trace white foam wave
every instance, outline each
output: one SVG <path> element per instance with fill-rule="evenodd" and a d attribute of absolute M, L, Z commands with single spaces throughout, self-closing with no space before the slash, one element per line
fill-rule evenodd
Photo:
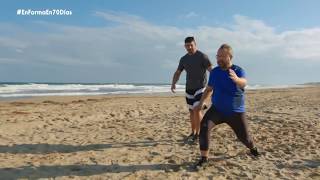
<path fill-rule="evenodd" d="M 85 95 L 93 95 L 114 94 L 121 94 L 144 93 L 153 93 L 170 92 L 170 85 L 144 85 L 122 84 L 37 84 L 32 83 L 28 84 L 3 84 L 0 88 L 0 97 L 14 97 L 37 96 L 62 96 Z M 177 85 L 177 91 L 180 92 L 184 91 L 185 85 Z"/>
<path fill-rule="evenodd" d="M 292 88 L 305 87 L 305 85 L 250 85 L 246 86 L 246 89 L 251 90 L 266 89 L 277 89 L 288 88 Z"/>

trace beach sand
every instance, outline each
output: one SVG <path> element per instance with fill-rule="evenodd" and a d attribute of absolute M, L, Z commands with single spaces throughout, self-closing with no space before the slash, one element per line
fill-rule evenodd
<path fill-rule="evenodd" d="M 190 126 L 187 107 L 184 96 L 171 94 L 163 95 L 107 96 L 51 97 L 34 98 L 14 101 L 0 102 L 0 179 L 37 179 L 41 178 L 70 179 L 320 179 L 320 86 L 302 88 L 257 90 L 246 91 L 246 97 L 247 117 L 252 135 L 263 156 L 256 159 L 248 155 L 248 150 L 236 138 L 234 134 L 226 124 L 219 125 L 211 131 L 210 158 L 210 166 L 205 169 L 194 169 L 194 163 L 199 157 L 199 149 L 198 145 L 187 144 L 182 141 L 190 132 Z"/>

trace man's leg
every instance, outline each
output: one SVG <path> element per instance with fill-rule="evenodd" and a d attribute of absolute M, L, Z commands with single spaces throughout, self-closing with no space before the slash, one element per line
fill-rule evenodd
<path fill-rule="evenodd" d="M 200 127 L 201 121 L 203 117 L 202 112 L 202 110 L 198 110 L 200 111 L 196 111 L 194 114 L 195 118 L 194 118 L 196 122 L 196 132 L 198 136 L 200 133 Z"/>
<path fill-rule="evenodd" d="M 193 117 L 195 130 L 195 134 L 199 136 L 200 132 L 200 124 L 203 117 L 202 112 L 202 110 L 194 110 L 193 113 Z"/>
<path fill-rule="evenodd" d="M 190 109 L 189 108 L 190 116 L 191 130 L 191 134 L 194 135 L 195 135 L 196 131 L 196 126 L 194 118 L 194 111 Z"/>
<path fill-rule="evenodd" d="M 245 118 L 245 114 L 243 113 L 236 113 L 236 114 L 229 118 L 228 119 L 227 123 L 233 130 L 238 138 L 244 145 L 250 149 L 254 147 L 253 142 L 248 130 L 248 126 L 247 122 Z"/>
<path fill-rule="evenodd" d="M 216 125 L 210 120 L 206 120 L 206 122 L 202 121 L 201 125 L 200 138 L 200 149 L 201 157 L 208 157 L 209 149 L 209 138 L 211 129 Z"/>
<path fill-rule="evenodd" d="M 187 138 L 188 141 L 190 139 L 188 138 L 193 138 L 196 132 L 196 127 L 194 119 L 194 115 L 193 106 L 195 100 L 194 99 L 193 92 L 194 94 L 193 90 L 186 90 L 186 102 L 188 106 L 189 111 L 189 115 L 191 127 L 191 133 Z"/>
<path fill-rule="evenodd" d="M 200 160 L 196 165 L 197 166 L 201 166 L 208 161 L 209 149 L 209 142 L 210 132 L 213 127 L 223 122 L 222 120 L 216 112 L 213 106 L 206 112 L 201 122 L 200 136 L 199 140 L 200 148 L 201 159 Z"/>
<path fill-rule="evenodd" d="M 200 124 L 203 117 L 202 111 L 202 107 L 200 110 L 194 110 L 194 116 L 195 128 L 196 132 L 194 140 L 198 140 L 199 135 L 200 131 Z M 204 88 L 200 88 L 202 89 L 198 89 L 194 94 L 194 102 L 192 106 L 193 108 L 199 105 L 201 98 L 203 94 Z"/>
<path fill-rule="evenodd" d="M 189 109 L 190 114 L 191 130 L 191 134 L 188 136 L 188 140 L 192 140 L 194 143 L 198 141 L 199 137 L 200 129 L 200 123 L 202 119 L 202 114 L 201 110 L 199 111 Z"/>
<path fill-rule="evenodd" d="M 235 133 L 237 137 L 246 147 L 250 149 L 251 153 L 255 156 L 258 156 L 259 154 L 256 147 L 254 145 L 251 135 L 250 135 L 247 121 L 245 117 L 245 113 L 236 113 L 235 115 L 230 118 L 228 118 L 227 124 L 232 128 Z"/>
<path fill-rule="evenodd" d="M 198 105 L 200 100 L 203 93 L 204 88 L 200 88 L 202 89 L 194 90 L 186 90 L 186 101 L 189 107 L 190 116 L 191 126 L 192 131 L 188 138 L 191 137 L 192 137 L 193 141 L 197 141 L 199 136 L 200 130 L 200 123 L 202 119 L 203 115 L 201 110 L 193 110 L 195 106 L 197 106 Z"/>

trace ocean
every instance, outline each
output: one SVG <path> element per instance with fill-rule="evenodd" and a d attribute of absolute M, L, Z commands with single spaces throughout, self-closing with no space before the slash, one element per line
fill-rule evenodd
<path fill-rule="evenodd" d="M 6 82 L 2 82 L 0 85 L 0 99 L 17 98 L 41 96 L 69 96 L 92 95 L 102 95 L 125 94 L 141 94 L 164 93 L 168 93 L 172 91 L 170 90 L 171 84 L 130 84 L 102 83 L 26 83 Z M 245 88 L 248 89 L 259 89 L 278 88 L 299 87 L 304 85 L 278 85 L 274 86 L 260 85 L 250 85 Z M 185 85 L 176 85 L 176 92 L 185 92 Z"/>

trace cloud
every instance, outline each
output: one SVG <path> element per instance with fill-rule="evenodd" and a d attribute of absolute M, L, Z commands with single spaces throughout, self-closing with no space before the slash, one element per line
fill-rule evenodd
<path fill-rule="evenodd" d="M 245 16 L 239 15 L 234 15 L 235 24 L 232 26 L 235 31 L 245 32 L 249 32 L 257 34 L 273 34 L 274 32 L 274 28 L 267 26 L 263 21 L 251 19 Z"/>
<path fill-rule="evenodd" d="M 184 16 L 186 17 L 184 18 L 194 18 L 200 16 L 196 13 L 194 12 L 190 12 Z"/>
<path fill-rule="evenodd" d="M 267 25 L 262 21 L 239 15 L 234 15 L 234 22 L 227 27 L 211 26 L 201 26 L 193 28 L 183 28 L 159 25 L 145 21 L 142 17 L 128 14 L 109 11 L 107 12 L 94 12 L 94 18 L 102 18 L 114 24 L 101 27 L 90 27 L 74 26 L 44 22 L 35 22 L 31 25 L 47 30 L 40 33 L 27 29 L 18 35 L 10 36 L 0 30 L 0 65 L 15 64 L 17 66 L 24 65 L 24 67 L 55 68 L 66 75 L 56 76 L 68 80 L 68 74 L 90 71 L 86 74 L 78 74 L 74 76 L 88 81 L 121 82 L 170 82 L 172 74 L 176 68 L 180 57 L 184 55 L 183 41 L 186 36 L 192 35 L 196 37 L 198 46 L 203 52 L 207 53 L 213 62 L 217 48 L 223 43 L 229 43 L 235 50 L 235 63 L 243 66 L 248 70 L 249 78 L 254 82 L 274 83 L 275 79 L 280 83 L 287 82 L 293 82 L 298 79 L 290 76 L 303 72 L 299 68 L 311 68 L 307 64 L 312 63 L 314 67 L 320 67 L 320 52 L 316 51 L 320 48 L 320 28 L 276 32 L 274 28 Z M 9 27 L 22 28 L 17 25 L 0 24 L 0 29 L 9 29 Z M 297 81 L 312 81 L 309 75 L 301 76 Z M 1 73 L 14 73 L 13 69 L 7 68 Z M 39 74 L 39 78 L 49 78 L 51 74 L 43 75 Z M 194 17 L 197 13 L 190 13 L 185 16 Z M 283 70 L 289 66 L 293 68 Z"/>
<path fill-rule="evenodd" d="M 315 61 L 320 61 L 320 52 L 316 49 L 319 49 L 320 45 L 320 28 L 314 28 L 312 29 L 308 29 L 297 31 L 291 31 L 285 32 L 280 35 L 283 41 L 283 46 L 286 47 L 285 50 L 285 56 L 288 58 L 292 58 L 300 60 Z"/>

